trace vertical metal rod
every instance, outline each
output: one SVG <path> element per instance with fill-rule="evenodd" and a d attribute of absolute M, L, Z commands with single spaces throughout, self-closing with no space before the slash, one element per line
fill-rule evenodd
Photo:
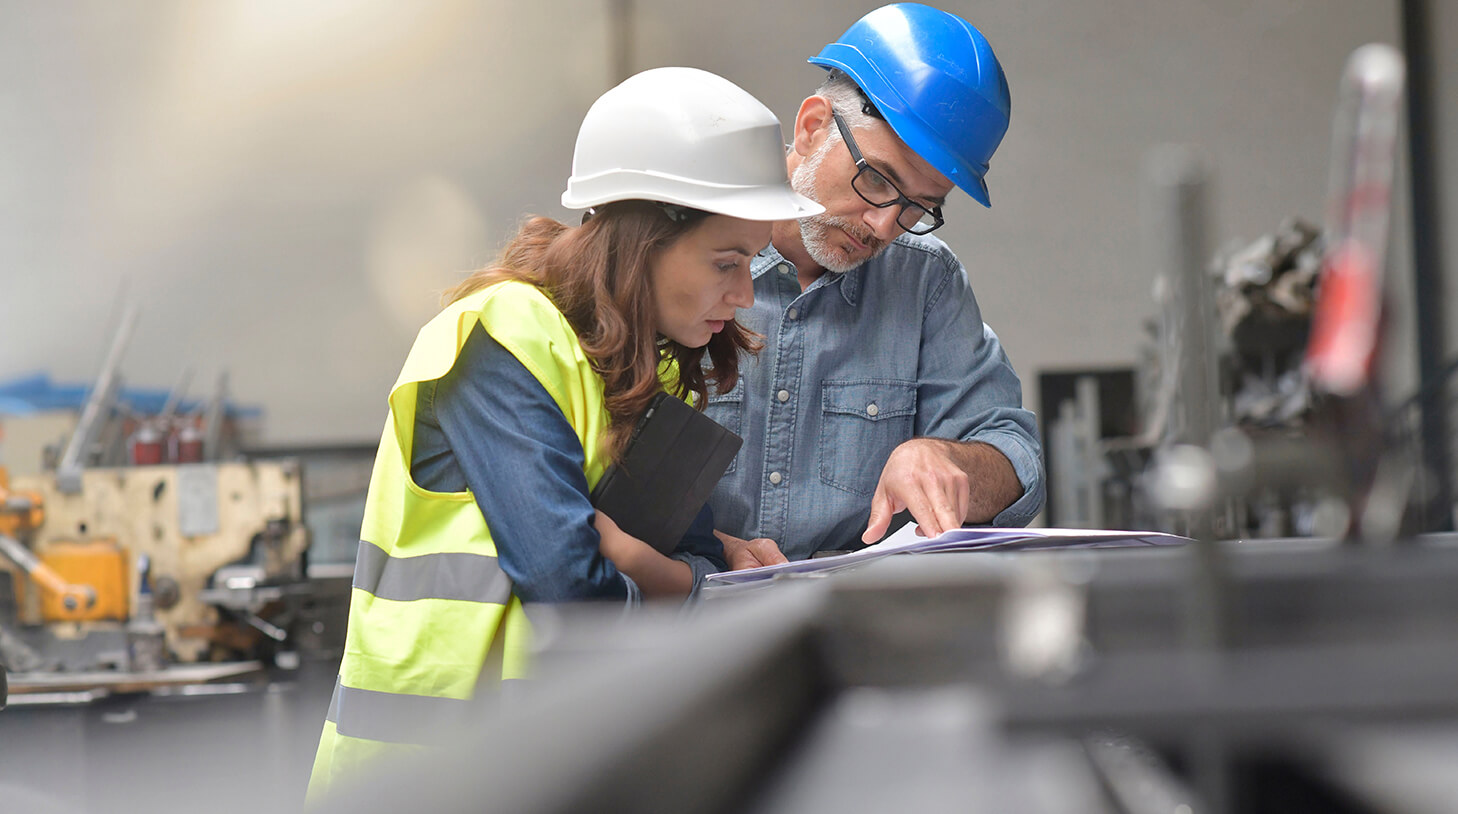
<path fill-rule="evenodd" d="M 1166 345 L 1165 375 L 1178 376 L 1177 406 L 1172 412 L 1168 442 L 1175 447 L 1207 449 L 1220 419 L 1220 397 L 1214 327 L 1213 285 L 1209 274 L 1207 189 L 1210 182 L 1209 162 L 1202 151 L 1192 147 L 1168 145 L 1157 148 L 1150 162 L 1156 267 L 1169 284 L 1173 299 L 1166 307 L 1165 341 Z M 1213 483 L 1209 494 L 1187 504 L 1188 535 L 1196 539 L 1186 617 L 1186 640 L 1193 651 L 1215 652 L 1226 640 L 1226 603 L 1224 566 L 1211 513 L 1215 500 Z"/>
<path fill-rule="evenodd" d="M 1080 376 L 1075 382 L 1076 423 L 1078 444 L 1079 468 L 1083 473 L 1080 483 L 1085 510 L 1081 515 L 1089 528 L 1098 529 L 1106 528 L 1102 485 L 1106 481 L 1102 474 L 1104 463 L 1103 452 L 1100 446 L 1101 432 L 1101 406 L 1099 398 L 1099 381 L 1093 376 Z"/>
<path fill-rule="evenodd" d="M 129 303 L 124 313 L 118 329 L 96 382 L 83 409 L 76 428 L 59 462 L 57 469 L 57 486 L 63 493 L 72 494 L 80 491 L 84 455 L 95 433 L 103 411 L 114 397 L 118 379 L 117 371 L 126 346 L 134 329 L 138 314 L 136 303 Z"/>
<path fill-rule="evenodd" d="M 208 404 L 204 415 L 205 433 L 203 448 L 205 462 L 216 462 L 223 459 L 223 424 L 227 417 L 227 408 L 229 397 L 229 373 L 225 370 L 219 374 L 212 399 Z"/>
<path fill-rule="evenodd" d="M 1207 191 L 1210 179 L 1209 163 L 1202 151 L 1189 147 L 1166 145 L 1151 156 L 1150 171 L 1153 198 L 1150 213 L 1156 226 L 1156 267 L 1168 285 L 1171 301 L 1166 304 L 1165 344 L 1164 375 L 1179 377 L 1167 442 L 1177 450 L 1206 451 L 1221 419 L 1215 326 L 1213 287 L 1209 272 Z M 1208 493 L 1187 503 L 1188 534 L 1195 538 L 1185 609 L 1185 641 L 1194 681 L 1218 681 L 1219 654 L 1228 637 L 1225 566 L 1212 515 L 1216 498 L 1212 484 Z M 1231 789 L 1229 755 L 1222 738 L 1205 727 L 1194 727 L 1183 741 L 1191 763 L 1193 784 L 1210 812 L 1221 814 L 1229 810 Z M 1177 476 L 1174 469 L 1166 468 L 1165 477 Z M 1197 464 L 1187 467 L 1189 473 L 1201 467 Z"/>
<path fill-rule="evenodd" d="M 1166 373 L 1177 377 L 1176 408 L 1172 414 L 1168 441 L 1205 447 L 1218 426 L 1220 410 L 1214 325 L 1213 285 L 1207 269 L 1209 258 L 1207 191 L 1209 180 L 1208 162 L 1202 151 L 1192 147 L 1168 145 L 1156 149 L 1151 161 L 1157 269 L 1165 278 L 1173 297 L 1166 311 Z"/>
<path fill-rule="evenodd" d="M 1401 40 L 1408 64 L 1407 124 L 1410 169 L 1415 308 L 1420 380 L 1422 457 L 1433 487 L 1423 501 L 1423 531 L 1453 531 L 1453 477 L 1447 413 L 1447 360 L 1444 280 L 1446 271 L 1443 247 L 1443 209 L 1440 188 L 1443 167 L 1435 134 L 1433 87 L 1434 63 L 1432 51 L 1431 16 L 1428 0 L 1401 0 Z"/>
<path fill-rule="evenodd" d="M 164 426 L 170 422 L 179 409 L 181 402 L 190 383 L 193 372 L 191 366 L 184 367 L 169 393 L 165 402 L 157 417 Z"/>

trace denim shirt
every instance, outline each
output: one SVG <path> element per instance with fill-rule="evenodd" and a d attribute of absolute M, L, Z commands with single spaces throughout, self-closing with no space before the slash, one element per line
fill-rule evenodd
<path fill-rule="evenodd" d="M 738 322 L 765 338 L 762 353 L 741 363 L 741 379 L 729 394 L 710 394 L 707 414 L 744 438 L 743 446 L 710 500 L 718 528 L 742 538 L 769 537 L 793 560 L 806 558 L 819 550 L 859 547 L 880 473 L 894 447 L 916 436 L 986 442 L 1009 458 L 1024 494 L 992 520 L 996 526 L 1026 526 L 1043 506 L 1045 490 L 1035 415 L 1021 407 L 1021 384 L 994 332 L 984 324 L 964 268 L 947 246 L 936 237 L 901 235 L 876 258 L 846 273 L 826 272 L 801 292 L 794 266 L 770 245 L 753 260 L 755 305 L 736 314 Z"/>
<path fill-rule="evenodd" d="M 418 390 L 411 476 L 423 488 L 442 492 L 471 491 L 490 527 L 501 566 L 512 580 L 514 593 L 525 603 L 618 599 L 635 605 L 641 595 L 635 583 L 601 555 L 583 465 L 583 447 L 559 406 L 525 366 L 478 325 L 474 326 L 451 371 L 438 381 L 422 383 Z M 671 557 L 690 565 L 694 578 L 691 595 L 696 594 L 705 576 L 725 568 L 722 546 L 713 534 L 713 515 L 704 507 Z"/>

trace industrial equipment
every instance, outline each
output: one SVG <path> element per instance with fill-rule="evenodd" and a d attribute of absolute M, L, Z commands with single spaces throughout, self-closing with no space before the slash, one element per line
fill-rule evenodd
<path fill-rule="evenodd" d="M 255 672 L 268 661 L 291 659 L 290 625 L 306 589 L 305 556 L 309 538 L 303 515 L 302 471 L 297 460 L 227 460 L 222 457 L 224 402 L 222 385 L 203 415 L 179 415 L 181 384 L 156 415 L 141 414 L 121 402 L 118 366 L 136 314 L 129 310 L 71 436 L 49 470 L 11 478 L 0 466 L 0 664 L 8 669 L 11 704 L 95 698 L 112 692 L 139 691 Z"/>

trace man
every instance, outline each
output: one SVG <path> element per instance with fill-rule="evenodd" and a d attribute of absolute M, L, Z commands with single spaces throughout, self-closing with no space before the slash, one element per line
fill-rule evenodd
<path fill-rule="evenodd" d="M 730 393 L 710 396 L 707 414 L 744 437 L 746 442 L 710 500 L 731 569 L 806 558 L 821 550 L 852 548 L 884 537 L 895 515 L 905 510 L 928 537 L 963 524 L 1026 525 L 1043 506 L 1044 488 L 1036 421 L 1021 405 L 1021 385 L 993 331 L 984 324 L 963 267 L 944 243 L 926 234 L 942 225 L 941 208 L 955 185 L 990 207 L 983 175 L 1008 126 L 1009 94 L 1001 68 L 982 34 L 956 16 L 917 3 L 885 5 L 866 15 L 809 62 L 830 70 L 825 83 L 800 106 L 787 159 L 793 187 L 827 208 L 821 216 L 775 223 L 772 243 L 753 263 L 756 302 L 736 319 L 765 338 L 765 347 Z"/>

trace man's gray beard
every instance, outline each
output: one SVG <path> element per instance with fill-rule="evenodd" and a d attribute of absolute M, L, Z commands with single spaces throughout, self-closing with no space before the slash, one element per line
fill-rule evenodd
<path fill-rule="evenodd" d="M 842 273 L 852 270 L 883 250 L 886 244 L 860 226 L 843 217 L 822 214 L 798 219 L 802 243 L 812 260 L 828 271 Z M 820 200 L 816 187 L 817 172 L 826 154 L 840 140 L 827 138 L 819 149 L 797 167 L 791 179 L 792 188 L 797 192 L 816 201 Z M 864 259 L 855 260 L 847 256 L 835 244 L 840 231 L 847 232 L 873 251 Z"/>

